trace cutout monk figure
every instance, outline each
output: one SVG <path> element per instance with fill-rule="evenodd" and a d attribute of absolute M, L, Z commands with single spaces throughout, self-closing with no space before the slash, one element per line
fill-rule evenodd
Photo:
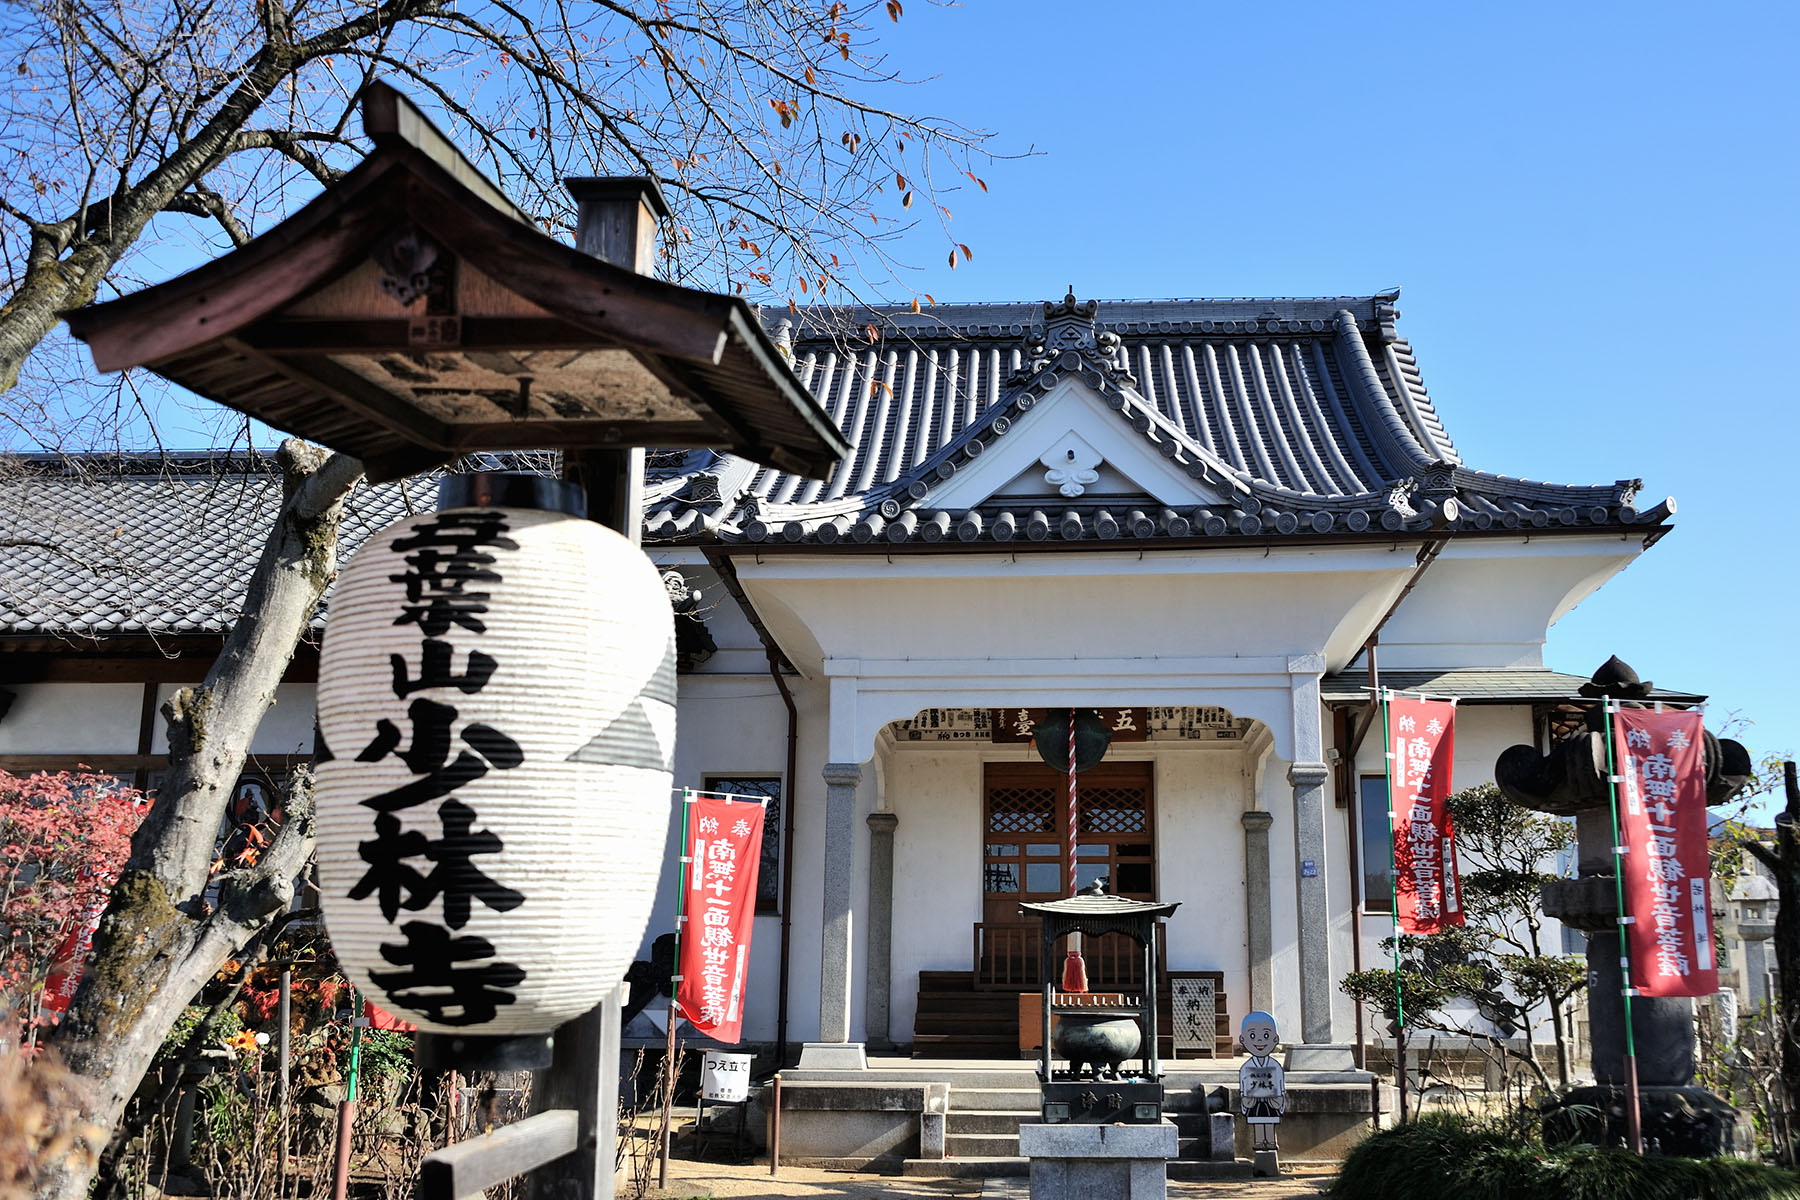
<path fill-rule="evenodd" d="M 1283 1067 L 1271 1057 L 1279 1039 L 1274 1017 L 1264 1011 L 1252 1011 L 1245 1016 L 1240 1027 L 1240 1043 L 1250 1056 L 1240 1069 L 1240 1109 L 1251 1129 L 1253 1150 L 1274 1152 L 1277 1148 L 1277 1126 L 1285 1109 L 1285 1083 Z"/>

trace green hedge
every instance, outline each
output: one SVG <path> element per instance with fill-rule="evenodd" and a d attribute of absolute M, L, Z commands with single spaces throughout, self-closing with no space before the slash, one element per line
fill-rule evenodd
<path fill-rule="evenodd" d="M 1800 1175 L 1769 1166 L 1730 1159 L 1641 1158 L 1624 1151 L 1585 1146 L 1552 1149 L 1497 1124 L 1450 1116 L 1434 1116 L 1374 1134 L 1356 1147 L 1345 1160 L 1329 1194 L 1342 1200 L 1653 1200 L 1757 1200 L 1800 1197 Z"/>

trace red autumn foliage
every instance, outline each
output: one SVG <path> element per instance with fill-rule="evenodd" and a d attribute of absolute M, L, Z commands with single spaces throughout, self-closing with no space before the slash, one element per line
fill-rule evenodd
<path fill-rule="evenodd" d="M 131 837 L 149 806 L 143 794 L 108 775 L 78 771 L 35 774 L 23 777 L 0 771 L 0 1011 L 10 1010 L 34 1022 L 40 1014 L 44 985 L 59 950 L 105 903 L 128 856 Z"/>

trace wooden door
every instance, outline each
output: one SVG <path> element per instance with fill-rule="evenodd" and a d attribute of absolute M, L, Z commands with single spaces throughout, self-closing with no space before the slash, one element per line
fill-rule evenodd
<path fill-rule="evenodd" d="M 1054 900 L 1067 895 L 1068 800 L 1065 775 L 1040 763 L 988 764 L 985 776 L 983 864 L 983 923 L 977 934 L 977 981 L 1037 984 L 1038 923 L 1019 914 L 1019 903 Z M 1147 900 L 1155 899 L 1155 838 L 1151 764 L 1147 762 L 1101 763 L 1078 776 L 1076 886 L 1082 888 L 1104 876 L 1109 893 Z M 1119 968 L 1135 975 L 1125 960 Z"/>

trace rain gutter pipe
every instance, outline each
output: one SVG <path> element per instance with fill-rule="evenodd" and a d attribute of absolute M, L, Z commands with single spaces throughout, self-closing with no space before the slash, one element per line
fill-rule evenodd
<path fill-rule="evenodd" d="M 786 708 L 787 728 L 782 825 L 780 928 L 776 1070 L 786 1065 L 788 1040 L 793 868 L 792 859 L 795 820 L 798 809 L 796 791 L 798 728 L 797 707 L 784 674 L 794 668 L 751 604 L 729 555 L 709 549 L 702 552 L 759 637 L 767 658 L 769 670 Z"/>

